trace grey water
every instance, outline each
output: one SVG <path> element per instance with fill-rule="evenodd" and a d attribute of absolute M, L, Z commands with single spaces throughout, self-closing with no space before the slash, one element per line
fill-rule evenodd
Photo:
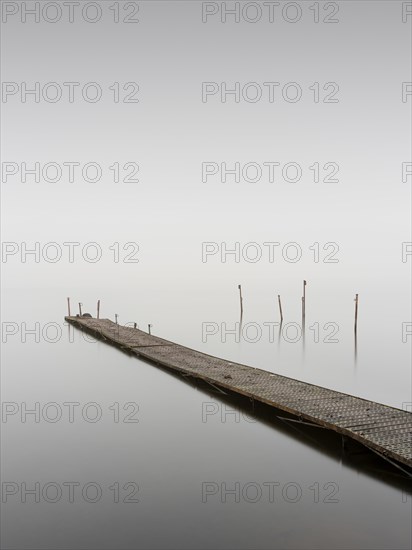
<path fill-rule="evenodd" d="M 3 351 L 2 477 L 3 481 L 2 523 L 4 548 L 170 549 L 179 548 L 274 548 L 313 549 L 410 548 L 411 483 L 379 460 L 373 461 L 357 449 L 342 451 L 339 438 L 330 438 L 314 428 L 306 434 L 270 420 L 271 413 L 257 416 L 250 405 L 225 398 L 211 388 L 199 388 L 156 367 L 132 357 L 65 324 L 66 296 L 57 288 L 28 293 L 11 289 L 4 297 L 2 318 L 9 323 Z M 278 320 L 277 300 L 264 304 L 264 289 L 244 289 L 244 326 L 250 322 L 248 331 L 238 343 L 236 334 L 205 336 L 202 323 L 235 326 L 239 307 L 237 286 L 228 290 L 225 296 L 207 292 L 157 293 L 110 288 L 101 299 L 101 316 L 113 319 L 116 312 L 120 323 L 136 322 L 145 331 L 150 321 L 154 334 L 206 352 L 399 407 L 409 399 L 408 346 L 402 346 L 398 331 L 389 331 L 380 321 L 361 313 L 357 359 L 354 355 L 352 301 L 345 315 L 339 309 L 341 303 L 331 305 L 318 298 L 308 282 L 307 324 L 334 320 L 340 326 L 333 343 L 314 342 L 314 331 L 306 330 L 305 345 L 290 332 L 290 336 L 264 334 L 256 343 L 253 329 Z M 284 289 L 284 324 L 299 313 L 300 282 Z M 96 293 L 77 290 L 70 303 L 83 302 L 83 310 L 95 315 Z M 322 295 L 331 290 L 322 286 Z M 392 349 L 392 361 L 386 356 Z"/>

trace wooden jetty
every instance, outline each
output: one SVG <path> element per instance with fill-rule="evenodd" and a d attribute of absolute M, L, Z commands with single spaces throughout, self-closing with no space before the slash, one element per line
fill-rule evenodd
<path fill-rule="evenodd" d="M 75 317 L 65 317 L 68 322 L 81 329 L 130 353 L 148 360 L 156 364 L 204 381 L 215 387 L 226 389 L 292 414 L 302 421 L 327 428 L 361 443 L 396 465 L 404 465 L 412 469 L 412 413 L 402 410 L 262 370 L 214 357 L 146 333 L 136 328 L 121 326 L 107 319 Z"/>

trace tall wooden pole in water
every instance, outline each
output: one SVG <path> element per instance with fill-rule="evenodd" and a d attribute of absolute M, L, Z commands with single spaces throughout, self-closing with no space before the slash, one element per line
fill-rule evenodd
<path fill-rule="evenodd" d="M 79 305 L 79 313 L 81 317 L 82 315 L 82 308 L 81 310 L 82 303 L 77 304 Z"/>
<path fill-rule="evenodd" d="M 302 318 L 305 319 L 305 313 L 306 313 L 305 309 L 306 291 L 306 280 L 304 280 L 303 283 L 303 288 L 302 305 Z"/>
<path fill-rule="evenodd" d="M 279 294 L 278 297 L 278 301 L 280 313 L 281 323 L 283 322 L 283 315 L 282 311 L 281 298 Z"/>
<path fill-rule="evenodd" d="M 358 294 L 356 294 L 355 299 L 355 317 L 354 328 L 355 334 L 357 331 L 357 326 L 358 308 Z"/>
<path fill-rule="evenodd" d="M 68 314 L 69 318 L 71 316 L 70 303 L 70 299 L 71 298 L 67 297 L 68 310 Z"/>
<path fill-rule="evenodd" d="M 238 287 L 240 295 L 240 304 L 241 318 L 243 315 L 243 302 L 241 286 L 239 283 Z"/>
<path fill-rule="evenodd" d="M 97 319 L 99 319 L 100 309 L 100 300 L 98 300 L 97 303 Z"/>

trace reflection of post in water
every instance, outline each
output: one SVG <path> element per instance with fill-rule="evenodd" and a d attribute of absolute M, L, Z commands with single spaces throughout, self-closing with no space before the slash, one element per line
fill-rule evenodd
<path fill-rule="evenodd" d="M 304 306 L 304 297 L 301 298 L 302 304 L 302 315 L 301 320 L 302 318 L 302 332 L 304 332 L 305 325 L 305 321 Z"/>
<path fill-rule="evenodd" d="M 243 304 L 242 291 L 240 283 L 238 286 L 240 297 L 240 308 L 241 318 L 243 315 Z"/>
<path fill-rule="evenodd" d="M 73 341 L 74 331 L 74 327 L 69 323 L 67 323 L 68 329 L 68 340 L 71 344 Z"/>
<path fill-rule="evenodd" d="M 357 360 L 357 328 L 358 308 L 358 294 L 356 294 L 355 297 L 355 311 L 354 330 L 354 350 L 355 364 Z"/>
<path fill-rule="evenodd" d="M 354 354 L 355 364 L 356 366 L 357 358 L 357 331 L 355 331 L 354 336 Z"/>
<path fill-rule="evenodd" d="M 282 319 L 280 323 L 279 323 L 278 340 L 278 344 L 279 346 L 281 341 L 282 327 L 283 321 Z"/>
<path fill-rule="evenodd" d="M 239 343 L 241 340 L 242 328 L 243 316 L 243 312 L 241 312 L 240 317 L 239 323 L 238 338 Z"/>
<path fill-rule="evenodd" d="M 302 328 L 301 333 L 302 337 L 302 341 L 303 351 L 305 348 L 305 315 L 303 311 L 302 312 L 302 324 L 301 322 Z M 304 299 L 302 296 L 302 303 Z"/>
<path fill-rule="evenodd" d="M 278 336 L 278 345 L 280 345 L 281 339 L 282 328 L 283 320 L 283 313 L 282 309 L 281 298 L 279 294 L 278 296 L 278 303 L 280 315 L 280 320 Z"/>
<path fill-rule="evenodd" d="M 302 345 L 304 351 L 305 349 L 305 298 L 306 297 L 302 296 L 302 316 L 301 325 Z"/>

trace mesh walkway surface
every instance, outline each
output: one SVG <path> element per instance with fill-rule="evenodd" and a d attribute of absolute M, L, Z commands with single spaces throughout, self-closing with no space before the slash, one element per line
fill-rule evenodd
<path fill-rule="evenodd" d="M 91 333 L 98 338 L 109 342 L 124 350 L 163 366 L 203 380 L 216 386 L 230 390 L 288 412 L 310 422 L 326 427 L 355 440 L 391 459 L 412 467 L 412 413 L 374 402 L 258 369 L 211 356 L 149 334 L 138 329 L 118 325 L 107 319 L 72 317 L 65 317 L 66 321 L 81 329 Z"/>

